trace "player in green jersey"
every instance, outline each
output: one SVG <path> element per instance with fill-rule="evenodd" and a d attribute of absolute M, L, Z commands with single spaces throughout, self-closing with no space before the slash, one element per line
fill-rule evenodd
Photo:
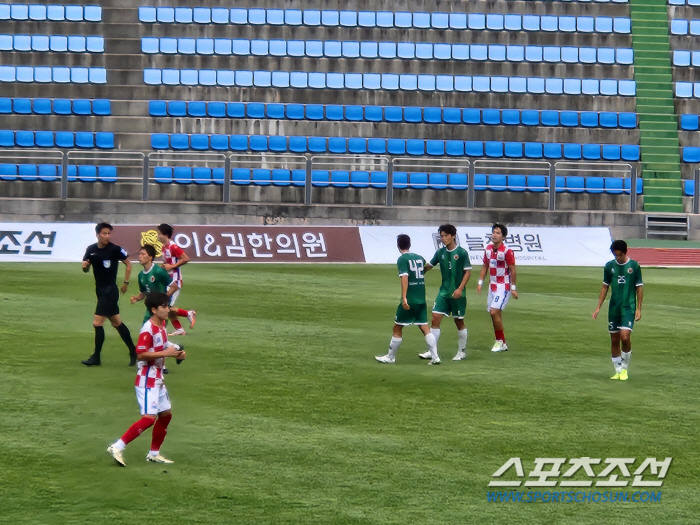
<path fill-rule="evenodd" d="M 468 333 L 464 321 L 466 310 L 466 298 L 464 294 L 464 289 L 470 278 L 472 268 L 469 255 L 467 250 L 457 245 L 457 230 L 452 224 L 445 224 L 440 226 L 438 230 L 442 242 L 444 246 L 437 251 L 426 268 L 426 272 L 439 264 L 442 278 L 442 283 L 432 309 L 431 332 L 438 342 L 440 337 L 440 327 L 443 317 L 452 316 L 458 331 L 458 351 L 452 360 L 459 361 L 465 359 Z M 418 355 L 424 359 L 431 358 L 430 352 L 425 352 Z"/>
<path fill-rule="evenodd" d="M 603 282 L 599 296 L 598 306 L 592 315 L 595 320 L 610 288 L 611 290 L 608 318 L 608 328 L 611 338 L 611 352 L 615 373 L 610 379 L 624 381 L 628 379 L 628 369 L 631 356 L 631 334 L 635 321 L 641 320 L 641 314 L 643 295 L 643 285 L 641 268 L 638 262 L 631 259 L 627 256 L 627 243 L 622 240 L 615 240 L 610 247 L 615 259 L 607 263 L 604 268 Z"/>
<path fill-rule="evenodd" d="M 144 299 L 147 293 L 154 292 L 166 293 L 168 297 L 177 290 L 177 286 L 173 284 L 172 279 L 168 272 L 160 266 L 153 263 L 156 253 L 155 247 L 151 245 L 144 245 L 139 252 L 139 263 L 143 266 L 143 270 L 138 274 L 139 291 L 139 295 L 130 297 L 132 305 Z M 144 318 L 144 323 L 150 319 L 152 314 L 147 311 Z"/>
<path fill-rule="evenodd" d="M 395 322 L 388 352 L 386 355 L 374 357 L 379 362 L 389 364 L 395 363 L 396 353 L 402 342 L 403 327 L 415 324 L 421 330 L 430 349 L 431 358 L 430 365 L 441 364 L 437 351 L 437 343 L 435 338 L 428 328 L 427 323 L 427 308 L 425 296 L 425 284 L 424 277 L 425 259 L 419 255 L 410 252 L 411 241 L 408 235 L 402 234 L 397 237 L 397 246 L 401 254 L 397 261 L 398 272 L 401 280 L 401 302 L 396 310 Z"/>

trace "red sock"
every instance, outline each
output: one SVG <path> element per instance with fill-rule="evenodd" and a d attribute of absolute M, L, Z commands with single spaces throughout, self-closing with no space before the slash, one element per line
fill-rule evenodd
<path fill-rule="evenodd" d="M 126 445 L 135 439 L 143 432 L 147 429 L 154 424 L 154 418 L 143 417 L 137 421 L 133 424 L 128 429 L 121 438 L 121 439 Z"/>
<path fill-rule="evenodd" d="M 172 417 L 172 413 L 167 415 L 160 415 L 156 421 L 153 431 L 152 436 L 152 440 L 150 450 L 155 452 L 160 450 L 160 446 L 161 446 L 166 436 L 167 432 L 167 428 Z"/>
<path fill-rule="evenodd" d="M 182 324 L 175 318 L 171 318 L 170 320 L 173 327 L 177 330 L 182 329 Z"/>
<path fill-rule="evenodd" d="M 183 309 L 178 308 L 177 311 L 177 316 L 182 317 L 187 317 L 188 315 L 188 311 Z"/>
<path fill-rule="evenodd" d="M 494 330 L 495 335 L 495 339 L 498 340 L 505 342 L 504 330 Z"/>

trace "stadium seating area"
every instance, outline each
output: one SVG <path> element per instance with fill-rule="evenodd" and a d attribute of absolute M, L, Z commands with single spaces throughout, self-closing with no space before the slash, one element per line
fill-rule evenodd
<path fill-rule="evenodd" d="M 0 20 L 29 21 L 59 21 L 82 22 L 100 22 L 102 19 L 102 7 L 98 5 L 84 5 L 26 4 L 0 4 Z"/>
<path fill-rule="evenodd" d="M 110 100 L 100 99 L 93 100 L 81 99 L 72 100 L 68 99 L 53 99 L 39 98 L 35 99 L 21 98 L 0 98 L 0 114 L 16 114 L 57 115 L 106 116 L 111 115 L 111 104 Z"/>
<path fill-rule="evenodd" d="M 104 84 L 107 82 L 106 75 L 106 69 L 99 67 L 74 67 L 52 66 L 5 66 L 0 66 L 0 82 L 12 83 L 16 82 L 21 83 L 49 83 Z"/>
<path fill-rule="evenodd" d="M 64 52 L 79 53 L 104 53 L 104 38 L 100 36 L 64 35 L 42 35 L 0 34 L 0 51 Z"/>
<path fill-rule="evenodd" d="M 88 132 L 84 131 L 80 132 L 60 131 L 24 131 L 0 130 L 0 147 L 10 148 L 14 147 L 31 148 L 35 147 L 44 148 L 89 148 L 110 149 L 114 149 L 114 135 L 110 132 Z"/>

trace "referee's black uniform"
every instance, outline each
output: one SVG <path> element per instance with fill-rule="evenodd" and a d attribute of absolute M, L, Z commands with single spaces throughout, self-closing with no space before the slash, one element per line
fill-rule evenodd
<path fill-rule="evenodd" d="M 119 289 L 116 282 L 119 264 L 128 258 L 126 250 L 110 242 L 100 249 L 98 242 L 91 245 L 86 249 L 83 261 L 89 261 L 92 268 L 95 280 L 97 301 L 95 312 L 96 316 L 111 318 L 119 314 Z M 101 365 L 100 355 L 105 336 L 103 326 L 95 326 L 95 349 L 93 355 L 81 363 L 88 366 Z M 135 348 L 128 328 L 124 323 L 120 323 L 116 329 L 129 350 L 130 360 L 129 366 L 134 366 L 136 362 Z"/>

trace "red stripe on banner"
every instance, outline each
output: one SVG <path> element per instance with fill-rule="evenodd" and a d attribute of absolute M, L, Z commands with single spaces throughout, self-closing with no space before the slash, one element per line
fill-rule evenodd
<path fill-rule="evenodd" d="M 651 248 L 628 248 L 628 256 L 637 261 L 643 266 L 673 266 L 700 267 L 700 249 Z"/>

